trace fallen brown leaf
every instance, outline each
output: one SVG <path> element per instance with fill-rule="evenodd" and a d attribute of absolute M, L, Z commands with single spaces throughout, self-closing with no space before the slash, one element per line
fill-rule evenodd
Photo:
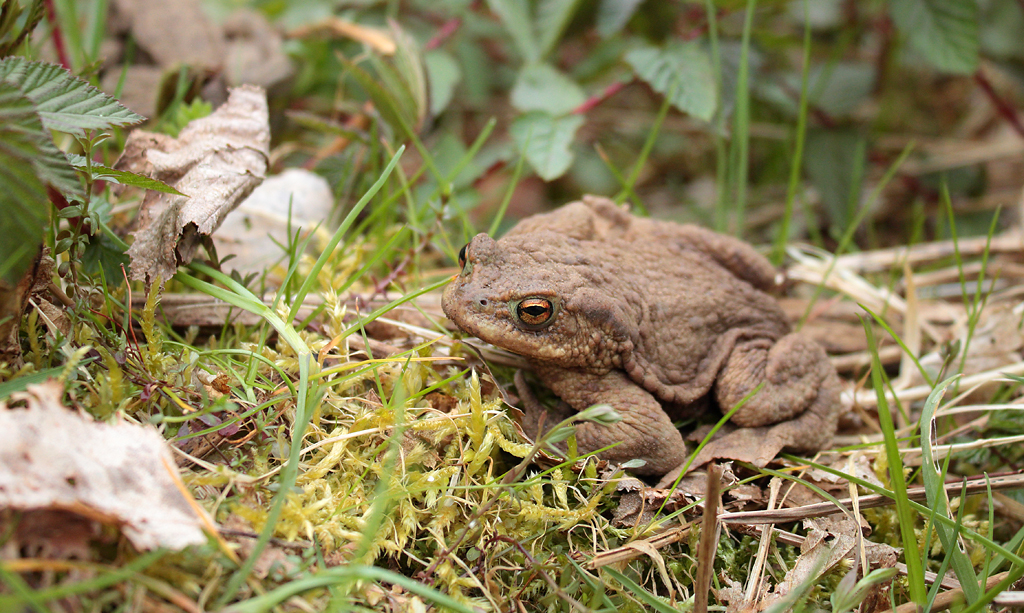
<path fill-rule="evenodd" d="M 61 402 L 64 386 L 53 381 L 40 385 L 28 386 L 28 391 L 11 398 L 27 401 L 27 408 L 12 408 L 7 404 L 0 404 L 0 507 L 29 511 L 45 510 L 70 512 L 96 522 L 119 526 L 134 545 L 143 550 L 158 547 L 177 549 L 207 542 L 202 527 L 211 524 L 208 518 L 200 517 L 183 494 L 174 471 L 174 462 L 163 438 L 153 429 L 126 423 L 97 423 L 65 408 Z"/>
<path fill-rule="evenodd" d="M 40 251 L 32 264 L 18 283 L 13 286 L 0 277 L 0 363 L 5 363 L 17 367 L 21 366 L 21 345 L 18 335 L 22 319 L 32 297 L 41 292 L 50 284 L 55 262 L 46 252 Z"/>
<path fill-rule="evenodd" d="M 151 176 L 172 186 L 187 197 L 150 191 L 146 195 L 136 223 L 135 240 L 129 250 L 132 278 L 150 283 L 158 279 L 165 281 L 175 274 L 178 263 L 190 262 L 202 239 L 215 231 L 229 212 L 241 203 L 263 180 L 266 174 L 270 139 L 266 94 L 260 87 L 244 86 L 230 90 L 229 100 L 209 116 L 192 121 L 176 137 L 136 130 L 129 137 L 117 168 Z"/>

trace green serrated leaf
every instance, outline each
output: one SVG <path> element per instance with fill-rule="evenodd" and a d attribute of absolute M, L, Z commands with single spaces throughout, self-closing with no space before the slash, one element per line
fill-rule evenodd
<path fill-rule="evenodd" d="M 74 76 L 61 66 L 42 62 L 32 62 L 20 57 L 8 57 L 0 61 L 0 79 L 19 88 L 24 95 L 32 101 L 46 128 L 84 137 L 86 130 L 100 130 L 136 124 L 146 119 L 120 104 L 117 100 L 93 87 L 89 83 Z"/>
<path fill-rule="evenodd" d="M 704 121 L 709 121 L 715 113 L 718 95 L 711 62 L 707 53 L 697 41 L 686 42 L 672 41 L 663 48 L 646 46 L 630 51 L 625 58 L 639 78 L 649 84 L 655 91 L 667 96 L 673 92 L 670 103 L 678 109 Z"/>
<path fill-rule="evenodd" d="M 542 111 L 552 115 L 566 115 L 585 101 L 585 95 L 581 87 L 568 77 L 547 63 L 526 65 L 520 72 L 511 93 L 512 106 L 523 112 Z"/>
<path fill-rule="evenodd" d="M 462 79 L 461 69 L 455 59 L 446 51 L 442 49 L 434 49 L 427 52 L 424 56 L 424 61 L 428 78 L 430 98 L 430 111 L 432 116 L 436 116 L 445 110 L 453 97 L 455 88 Z"/>
<path fill-rule="evenodd" d="M 810 68 L 808 74 L 808 86 L 809 104 L 824 111 L 834 118 L 846 117 L 855 111 L 872 93 L 877 75 L 877 70 L 873 64 L 865 62 L 832 62 L 825 64 L 819 64 Z M 785 76 L 782 82 L 765 82 L 754 84 L 758 97 L 771 103 L 787 113 L 795 116 L 799 111 L 800 100 L 793 98 L 793 92 L 798 92 L 801 87 L 802 76 L 799 71 Z"/>
<path fill-rule="evenodd" d="M 578 115 L 558 117 L 539 111 L 533 111 L 517 118 L 511 125 L 509 130 L 519 150 L 541 178 L 549 182 L 563 175 L 572 164 L 573 154 L 570 148 L 576 133 L 584 122 L 584 118 Z"/>
<path fill-rule="evenodd" d="M 188 197 L 173 187 L 159 180 L 143 175 L 121 170 L 114 169 L 94 162 L 89 166 L 85 157 L 77 154 L 65 154 L 71 166 L 82 172 L 91 172 L 93 179 L 98 180 L 104 180 L 112 183 L 136 187 L 174 195 Z"/>
<path fill-rule="evenodd" d="M 976 0 L 891 0 L 890 11 L 893 21 L 914 49 L 940 70 L 958 74 L 971 74 L 977 69 L 979 60 L 980 37 L 979 32 L 979 12 Z"/>
<path fill-rule="evenodd" d="M 85 193 L 80 178 L 73 168 L 68 164 L 64 153 L 54 144 L 51 134 L 43 129 L 40 133 L 39 147 L 41 154 L 33 159 L 37 174 L 44 182 L 58 190 L 66 197 L 70 199 L 84 199 Z"/>
<path fill-rule="evenodd" d="M 0 278 L 14 286 L 31 263 L 41 243 L 50 205 L 45 186 L 39 175 L 39 160 L 46 156 L 41 144 L 51 140 L 45 132 L 31 101 L 14 86 L 0 81 L 0 212 Z"/>

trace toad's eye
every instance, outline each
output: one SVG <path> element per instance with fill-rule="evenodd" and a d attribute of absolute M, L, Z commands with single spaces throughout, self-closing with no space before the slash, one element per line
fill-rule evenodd
<path fill-rule="evenodd" d="M 465 268 L 467 255 L 468 243 L 462 247 L 458 254 L 458 258 L 460 269 Z"/>
<path fill-rule="evenodd" d="M 548 323 L 552 320 L 555 311 L 553 303 L 550 300 L 542 298 L 528 298 L 521 301 L 515 308 L 517 318 L 526 326 L 532 328 L 541 327 Z"/>

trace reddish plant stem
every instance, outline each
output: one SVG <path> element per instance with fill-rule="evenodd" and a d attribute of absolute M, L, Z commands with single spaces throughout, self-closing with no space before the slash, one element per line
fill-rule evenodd
<path fill-rule="evenodd" d="M 980 67 L 973 75 L 974 79 L 1000 115 L 1007 121 L 1022 138 L 1024 138 L 1024 127 L 1014 108 L 996 92 L 990 81 Z"/>
<path fill-rule="evenodd" d="M 53 206 L 59 211 L 71 206 L 70 204 L 61 192 L 50 184 L 46 186 L 48 197 Z M 82 228 L 86 221 L 82 216 L 76 216 L 67 218 L 68 224 L 73 228 L 77 230 L 88 230 L 88 227 Z"/>
<path fill-rule="evenodd" d="M 508 165 L 506 161 L 502 160 L 498 160 L 491 164 L 488 168 L 484 170 L 478 178 L 474 180 L 473 185 L 475 188 L 479 188 L 488 179 L 503 169 Z"/>
<path fill-rule="evenodd" d="M 463 19 L 455 17 L 442 24 L 437 32 L 425 45 L 425 50 L 431 50 L 439 47 L 461 27 Z"/>
<path fill-rule="evenodd" d="M 51 34 L 58 59 L 61 65 L 69 70 L 73 68 L 67 53 L 61 29 L 58 22 L 54 5 L 53 0 L 43 0 L 47 20 L 51 27 Z"/>
<path fill-rule="evenodd" d="M 571 114 L 578 115 L 584 115 L 598 105 L 623 89 L 629 82 L 618 81 L 609 85 L 598 95 L 590 97 L 577 107 L 571 111 Z"/>

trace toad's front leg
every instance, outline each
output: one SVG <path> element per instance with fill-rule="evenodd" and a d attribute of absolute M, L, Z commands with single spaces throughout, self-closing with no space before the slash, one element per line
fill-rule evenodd
<path fill-rule="evenodd" d="M 621 421 L 607 426 L 589 422 L 580 423 L 576 427 L 577 449 L 584 453 L 615 445 L 610 449 L 599 454 L 603 459 L 619 463 L 634 459 L 642 459 L 647 463 L 633 472 L 641 474 L 661 475 L 678 466 L 686 457 L 686 450 L 681 436 L 655 397 L 634 383 L 621 371 L 612 371 L 600 375 L 553 367 L 539 366 L 536 371 L 542 382 L 564 401 L 578 411 L 596 404 L 608 403 L 623 417 Z"/>

